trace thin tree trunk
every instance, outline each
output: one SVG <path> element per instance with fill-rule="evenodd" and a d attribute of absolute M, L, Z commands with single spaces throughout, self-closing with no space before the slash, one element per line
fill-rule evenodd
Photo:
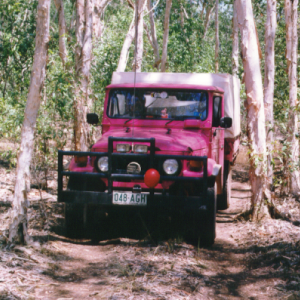
<path fill-rule="evenodd" d="M 151 34 L 148 27 L 147 23 L 144 21 L 143 24 L 145 32 L 147 36 L 149 42 L 152 48 L 154 49 L 154 45 L 153 43 Z"/>
<path fill-rule="evenodd" d="M 275 53 L 274 49 L 275 35 L 277 23 L 276 18 L 276 0 L 267 0 L 267 19 L 265 25 L 265 66 L 264 89 L 264 106 L 266 126 L 266 130 L 267 156 L 267 179 L 268 189 L 271 189 L 273 174 L 273 170 L 271 162 L 272 161 L 273 141 L 273 131 L 274 127 L 273 112 L 274 84 L 275 70 Z"/>
<path fill-rule="evenodd" d="M 205 18 L 204 28 L 203 39 L 207 38 L 206 37 L 206 36 L 208 29 L 211 15 L 215 6 L 215 4 L 211 5 L 207 8 L 207 10 Z"/>
<path fill-rule="evenodd" d="M 202 1 L 202 7 L 200 15 L 200 17 L 203 21 L 203 17 L 206 6 L 206 2 Z"/>
<path fill-rule="evenodd" d="M 35 52 L 33 62 L 30 84 L 24 116 L 23 126 L 22 126 L 20 150 L 18 157 L 16 175 L 16 179 L 13 202 L 12 218 L 9 230 L 9 241 L 12 243 L 29 243 L 29 236 L 27 232 L 27 210 L 28 206 L 27 193 L 30 187 L 30 165 L 32 157 L 32 153 L 34 144 L 34 134 L 37 116 L 40 105 L 41 97 L 41 93 L 44 83 L 47 59 L 49 36 L 50 4 L 52 0 L 39 0 L 37 11 L 37 24 L 36 29 Z"/>
<path fill-rule="evenodd" d="M 61 58 L 63 65 L 65 66 L 67 59 L 68 54 L 66 46 L 66 26 L 64 13 L 64 9 L 62 0 L 54 0 L 55 5 L 58 13 L 59 19 L 59 54 Z"/>
<path fill-rule="evenodd" d="M 172 4 L 172 0 L 166 0 L 166 7 L 164 23 L 164 27 L 163 44 L 162 51 L 161 68 L 161 72 L 165 72 L 166 68 L 167 56 L 168 36 L 169 36 L 169 26 L 170 12 Z"/>
<path fill-rule="evenodd" d="M 124 41 L 120 56 L 117 69 L 116 71 L 119 72 L 123 72 L 125 71 L 128 59 L 129 49 L 135 36 L 135 9 L 134 12 L 133 16 L 129 29 Z"/>
<path fill-rule="evenodd" d="M 184 15 L 183 6 L 181 3 L 180 8 L 180 23 L 182 30 L 184 27 Z"/>
<path fill-rule="evenodd" d="M 219 71 L 219 13 L 218 15 L 219 9 L 219 0 L 216 0 L 215 18 L 215 72 L 218 73 Z"/>
<path fill-rule="evenodd" d="M 90 110 L 91 106 L 90 92 L 89 87 L 90 71 L 92 56 L 92 41 L 93 19 L 93 0 L 77 0 L 76 36 L 77 40 L 76 53 L 76 74 L 78 83 L 75 89 L 74 114 L 74 133 L 75 151 L 87 151 L 91 142 L 91 132 L 89 124 L 86 121 L 86 113 Z"/>
<path fill-rule="evenodd" d="M 135 33 L 136 37 L 136 52 L 132 67 L 133 72 L 134 71 L 141 72 L 142 65 L 143 49 L 143 26 L 144 28 L 143 21 L 143 17 L 146 6 L 146 0 L 137 0 L 137 9 L 138 13 L 136 18 L 137 26 L 137 32 Z"/>
<path fill-rule="evenodd" d="M 76 29 L 75 27 L 76 35 L 76 42 L 77 42 L 75 51 L 76 69 L 76 70 L 77 75 L 80 69 L 81 69 L 82 61 L 82 51 L 85 28 L 84 29 L 85 21 L 85 0 L 76 0 Z"/>
<path fill-rule="evenodd" d="M 101 38 L 103 31 L 104 24 L 102 20 L 101 19 L 103 12 L 105 8 L 110 1 L 111 0 L 95 0 L 94 6 L 93 23 L 93 35 L 96 40 L 102 39 Z"/>
<path fill-rule="evenodd" d="M 264 197 L 266 177 L 266 173 L 265 169 L 266 165 L 266 145 L 265 122 L 263 99 L 263 90 L 259 56 L 257 44 L 257 40 L 252 7 L 251 0 L 237 0 L 236 5 L 238 18 L 238 22 L 241 34 L 241 43 L 243 60 L 245 85 L 247 99 L 245 103 L 247 110 L 247 126 L 248 138 L 251 150 L 250 158 L 250 177 L 252 193 L 251 202 L 252 205 L 253 219 L 256 220 L 268 215 L 267 207 L 264 204 Z"/>
<path fill-rule="evenodd" d="M 73 9 L 77 6 L 75 6 L 75 2 L 74 5 L 72 7 L 72 14 L 69 27 L 68 30 L 69 32 L 74 29 L 76 25 L 76 20 L 75 22 L 76 16 L 76 9 Z"/>
<path fill-rule="evenodd" d="M 297 10 L 298 4 L 298 0 L 285 0 L 285 9 L 286 31 L 286 54 L 289 83 L 289 110 L 288 133 L 287 140 L 288 144 L 287 163 L 286 167 L 289 171 L 290 177 L 289 188 L 291 193 L 295 196 L 299 196 L 300 187 L 299 178 L 299 169 L 298 165 L 299 161 L 299 143 L 296 136 L 298 133 L 298 118 L 295 109 L 297 105 L 297 48 L 298 44 L 297 25 L 298 14 Z"/>
<path fill-rule="evenodd" d="M 238 72 L 239 62 L 239 41 L 238 28 L 237 15 L 236 4 L 236 0 L 234 1 L 233 16 L 233 36 L 232 55 L 232 74 L 235 76 L 237 76 Z"/>
<path fill-rule="evenodd" d="M 151 32 L 152 39 L 154 52 L 155 57 L 155 61 L 154 66 L 158 69 L 160 62 L 159 46 L 158 45 L 156 32 L 156 28 L 154 20 L 154 17 L 152 9 L 151 0 L 148 0 L 148 4 L 149 16 Z"/>

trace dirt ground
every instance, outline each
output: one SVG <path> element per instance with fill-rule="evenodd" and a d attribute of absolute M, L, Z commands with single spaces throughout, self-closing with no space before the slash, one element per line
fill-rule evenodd
<path fill-rule="evenodd" d="M 64 232 L 63 205 L 56 202 L 56 173 L 49 174 L 48 192 L 35 189 L 30 193 L 30 207 L 29 211 L 30 223 L 29 232 L 34 242 L 29 246 L 16 246 L 8 247 L 6 243 L 10 204 L 13 190 L 14 172 L 2 163 L 0 168 L 0 299 L 112 299 L 289 299 L 300 299 L 300 226 L 299 202 L 292 199 L 278 199 L 277 204 L 290 216 L 290 221 L 278 220 L 270 220 L 258 225 L 248 221 L 237 221 L 235 217 L 250 206 L 250 188 L 247 175 L 247 169 L 241 160 L 234 168 L 233 177 L 231 207 L 225 211 L 219 211 L 217 215 L 217 236 L 214 246 L 207 248 L 190 245 L 179 236 L 165 239 L 155 242 L 148 240 L 135 240 L 127 236 L 107 240 L 94 245 L 88 240 L 74 240 L 66 238 Z"/>

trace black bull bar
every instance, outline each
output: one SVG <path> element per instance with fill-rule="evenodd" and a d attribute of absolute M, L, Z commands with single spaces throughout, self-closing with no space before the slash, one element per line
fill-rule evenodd
<path fill-rule="evenodd" d="M 113 190 L 120 190 L 120 188 L 113 188 L 113 180 L 119 181 L 123 179 L 127 181 L 131 179 L 138 180 L 143 180 L 145 175 L 131 174 L 123 174 L 113 173 L 112 166 L 112 160 L 116 157 L 146 158 L 149 162 L 149 168 L 154 168 L 154 159 L 169 159 L 203 161 L 203 177 L 191 177 L 160 175 L 160 182 L 164 181 L 185 182 L 194 182 L 202 186 L 200 196 L 186 196 L 170 195 L 165 191 L 156 194 L 155 189 L 143 189 L 143 192 L 148 192 L 147 201 L 147 207 L 152 207 L 162 206 L 171 207 L 175 205 L 182 204 L 192 209 L 196 209 L 200 206 L 206 204 L 208 183 L 207 168 L 207 156 L 201 156 L 174 155 L 168 154 L 155 154 L 155 138 L 126 138 L 108 137 L 108 152 L 89 152 L 67 151 L 58 151 L 58 202 L 89 204 L 88 203 L 100 204 L 107 206 L 113 206 L 112 200 Z M 108 172 L 103 173 L 99 172 L 79 172 L 65 171 L 63 168 L 63 156 L 92 156 L 97 158 L 104 156 L 108 156 Z M 108 182 L 107 189 L 103 192 L 67 190 L 63 190 L 63 177 L 72 175 L 82 179 L 83 183 L 91 177 L 106 178 Z M 113 142 L 121 142 L 135 142 L 150 143 L 150 154 L 126 153 L 113 153 Z M 132 191 L 132 188 L 122 188 L 121 191 Z"/>

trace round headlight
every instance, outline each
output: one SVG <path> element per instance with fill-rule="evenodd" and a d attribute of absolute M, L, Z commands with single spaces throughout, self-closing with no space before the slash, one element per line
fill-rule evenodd
<path fill-rule="evenodd" d="M 178 162 L 177 160 L 173 159 L 168 159 L 164 161 L 163 165 L 163 169 L 166 174 L 171 175 L 175 174 L 178 170 L 179 167 Z"/>
<path fill-rule="evenodd" d="M 108 170 L 108 157 L 104 156 L 102 157 L 98 160 L 97 165 L 100 171 L 103 172 L 107 172 Z"/>

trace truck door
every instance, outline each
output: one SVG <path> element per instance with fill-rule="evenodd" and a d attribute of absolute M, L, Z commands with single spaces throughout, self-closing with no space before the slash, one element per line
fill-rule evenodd
<path fill-rule="evenodd" d="M 223 178 L 224 156 L 224 132 L 223 128 L 220 127 L 220 120 L 223 114 L 223 105 L 222 101 L 223 97 L 220 95 L 214 95 L 213 100 L 213 108 L 212 129 L 212 157 L 218 164 L 222 165 L 222 177 L 220 178 Z"/>

